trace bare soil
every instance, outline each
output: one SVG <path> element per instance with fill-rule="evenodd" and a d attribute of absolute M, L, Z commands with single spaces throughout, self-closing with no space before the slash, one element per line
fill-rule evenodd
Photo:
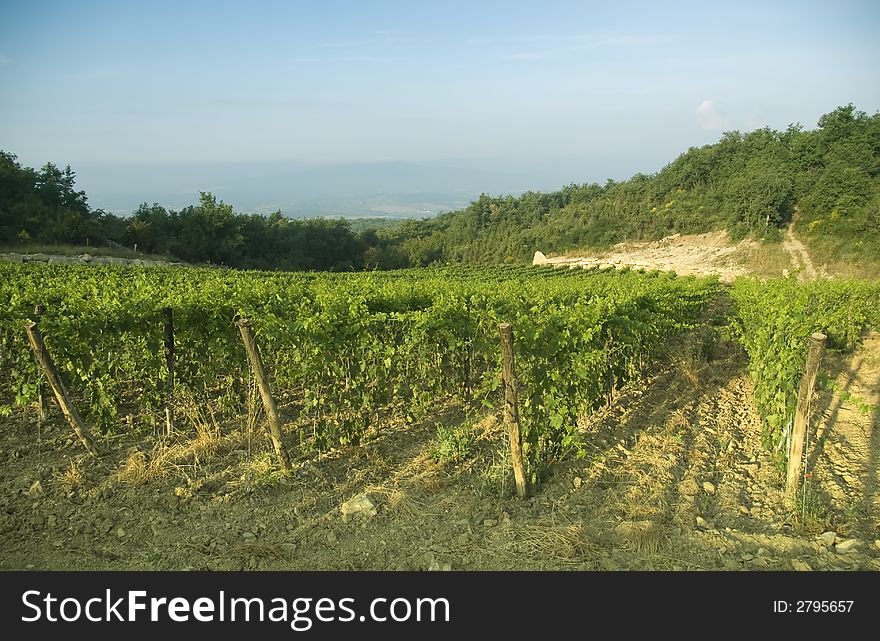
<path fill-rule="evenodd" d="M 743 352 L 722 340 L 707 359 L 691 350 L 686 338 L 645 382 L 622 389 L 609 407 L 582 419 L 580 430 L 586 456 L 571 456 L 551 468 L 526 501 L 515 498 L 504 430 L 493 413 L 468 422 L 455 405 L 438 406 L 434 420 L 416 424 L 390 419 L 362 445 L 322 454 L 294 456 L 294 473 L 284 478 L 277 471 L 261 421 L 248 430 L 249 420 L 220 425 L 198 415 L 172 439 L 159 439 L 136 425 L 105 441 L 110 453 L 98 459 L 87 455 L 56 411 L 47 425 L 38 426 L 35 407 L 0 421 L 0 569 L 426 570 L 540 569 L 545 570 L 880 570 L 880 503 L 878 497 L 880 338 L 873 334 L 853 356 L 829 354 L 822 365 L 839 386 L 819 392 L 814 403 L 820 432 L 808 444 L 809 493 L 795 511 L 785 508 L 781 491 L 784 479 L 770 452 L 763 451 Z M 443 457 L 437 425 L 466 426 L 468 436 L 457 457 Z M 365 494 L 376 509 L 344 516 L 342 503 Z M 874 404 L 867 413 L 858 410 L 860 402 Z"/>
<path fill-rule="evenodd" d="M 695 275 L 699 276 L 716 275 L 724 282 L 732 282 L 736 277 L 750 274 L 752 270 L 745 263 L 745 257 L 758 243 L 748 239 L 733 244 L 725 230 L 696 235 L 685 235 L 675 234 L 658 241 L 618 243 L 609 251 L 592 256 L 572 256 L 548 257 L 547 263 L 559 267 L 631 268 L 653 270 L 674 271 L 681 275 Z"/>

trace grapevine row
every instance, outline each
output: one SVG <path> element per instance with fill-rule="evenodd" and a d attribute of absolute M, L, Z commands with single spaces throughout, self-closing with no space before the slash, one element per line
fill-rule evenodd
<path fill-rule="evenodd" d="M 670 274 L 607 273 L 531 268 L 450 268 L 350 274 L 299 274 L 186 269 L 44 265 L 0 265 L 0 295 L 7 303 L 0 311 L 2 370 L 15 404 L 33 402 L 39 377 L 21 328 L 37 303 L 47 308 L 39 325 L 70 389 L 80 398 L 86 418 L 105 432 L 119 428 L 121 411 L 156 415 L 164 404 L 168 377 L 163 348 L 163 308 L 174 309 L 177 391 L 232 417 L 242 412 L 247 394 L 247 360 L 232 319 L 244 316 L 252 321 L 276 392 L 293 417 L 302 443 L 321 449 L 360 441 L 389 407 L 418 419 L 439 399 L 452 398 L 469 405 L 498 405 L 500 397 L 499 322 L 513 322 L 526 455 L 535 471 L 573 446 L 578 416 L 604 403 L 609 390 L 636 375 L 672 334 L 690 326 L 718 287 L 714 279 L 677 278 Z"/>

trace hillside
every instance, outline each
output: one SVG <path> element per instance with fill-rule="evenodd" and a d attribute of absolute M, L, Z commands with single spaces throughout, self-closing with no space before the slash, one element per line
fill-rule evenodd
<path fill-rule="evenodd" d="M 640 174 L 620 183 L 571 185 L 552 193 L 527 193 L 519 197 L 482 196 L 464 210 L 440 215 L 434 219 L 403 224 L 391 237 L 414 266 L 438 262 L 518 262 L 530 260 L 535 250 L 560 253 L 576 249 L 605 249 L 622 241 L 657 240 L 675 233 L 696 234 L 725 229 L 735 242 L 747 236 L 777 242 L 788 224 L 797 219 L 797 233 L 817 255 L 818 263 L 831 260 L 866 261 L 880 256 L 880 113 L 869 116 L 848 104 L 823 116 L 813 131 L 794 124 L 783 132 L 765 128 L 746 133 L 726 132 L 717 144 L 691 149 L 652 176 Z"/>

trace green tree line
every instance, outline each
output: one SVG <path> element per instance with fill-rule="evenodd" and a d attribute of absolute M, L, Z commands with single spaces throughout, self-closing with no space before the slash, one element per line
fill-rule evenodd
<path fill-rule="evenodd" d="M 569 185 L 553 193 L 528 192 L 518 196 L 481 196 L 466 208 L 427 219 L 406 221 L 397 226 L 355 231 L 343 220 L 289 220 L 277 212 L 268 216 L 240 214 L 210 194 L 202 193 L 198 204 L 176 211 L 144 203 L 131 217 L 123 218 L 89 208 L 85 193 L 75 189 L 75 176 L 69 166 L 63 171 L 50 163 L 38 171 L 20 165 L 14 155 L 0 151 L 0 244 L 31 241 L 78 244 L 114 241 L 150 252 L 169 254 L 190 262 L 208 262 L 246 268 L 294 270 L 339 270 L 389 268 L 463 262 L 472 263 L 525 262 L 537 251 L 559 252 L 571 249 L 602 249 L 620 241 L 657 239 L 672 233 L 698 233 L 725 228 L 734 240 L 749 236 L 777 241 L 782 227 L 796 220 L 798 232 L 816 253 L 856 260 L 880 255 L 880 114 L 868 115 L 849 104 L 822 116 L 812 131 L 795 124 L 780 132 L 766 127 L 745 133 L 725 132 L 716 144 L 693 147 L 653 175 L 637 174 L 627 181 Z"/>
<path fill-rule="evenodd" d="M 231 206 L 202 191 L 198 204 L 175 211 L 156 204 L 142 204 L 130 217 L 120 217 L 88 206 L 85 192 L 76 190 L 74 173 L 68 165 L 63 171 L 49 162 L 38 171 L 21 165 L 13 154 L 0 150 L 0 244 L 8 247 L 25 246 L 31 243 L 100 246 L 114 243 L 137 248 L 141 252 L 171 256 L 195 264 L 207 263 L 242 268 L 292 270 L 348 271 L 366 268 L 404 266 L 405 258 L 390 262 L 383 260 L 385 242 L 372 229 L 354 233 L 347 221 L 340 219 L 291 220 L 276 212 L 268 216 L 236 213 Z"/>
<path fill-rule="evenodd" d="M 716 144 L 692 148 L 653 175 L 637 174 L 627 181 L 572 185 L 551 193 L 527 192 L 518 197 L 483 195 L 463 210 L 439 215 L 429 220 L 407 222 L 397 229 L 394 243 L 414 266 L 443 262 L 520 262 L 529 259 L 535 250 L 558 252 L 575 248 L 605 248 L 620 241 L 658 239 L 673 233 L 697 233 L 726 228 L 735 241 L 748 235 L 769 240 L 779 239 L 780 228 L 797 218 L 797 231 L 815 249 L 851 259 L 880 256 L 880 113 L 869 116 L 849 104 L 821 117 L 815 130 L 805 131 L 801 125 L 792 125 L 782 132 L 764 128 L 746 133 L 726 132 Z"/>

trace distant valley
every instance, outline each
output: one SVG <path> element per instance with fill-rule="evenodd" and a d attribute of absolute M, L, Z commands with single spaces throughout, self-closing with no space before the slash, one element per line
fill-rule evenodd
<path fill-rule="evenodd" d="M 318 216 L 355 218 L 370 217 L 401 218 L 421 218 L 464 208 L 482 193 L 508 193 L 517 195 L 525 191 L 558 185 L 558 179 L 520 170 L 488 170 L 461 164 L 388 162 L 316 166 L 308 166 L 291 162 L 259 162 L 149 166 L 113 165 L 82 165 L 77 167 L 77 182 L 89 194 L 89 206 L 119 215 L 126 215 L 136 210 L 141 203 L 160 203 L 169 208 L 181 208 L 196 202 L 200 191 L 208 191 L 234 206 L 236 211 L 263 214 L 279 210 L 287 217 L 296 218 Z"/>

